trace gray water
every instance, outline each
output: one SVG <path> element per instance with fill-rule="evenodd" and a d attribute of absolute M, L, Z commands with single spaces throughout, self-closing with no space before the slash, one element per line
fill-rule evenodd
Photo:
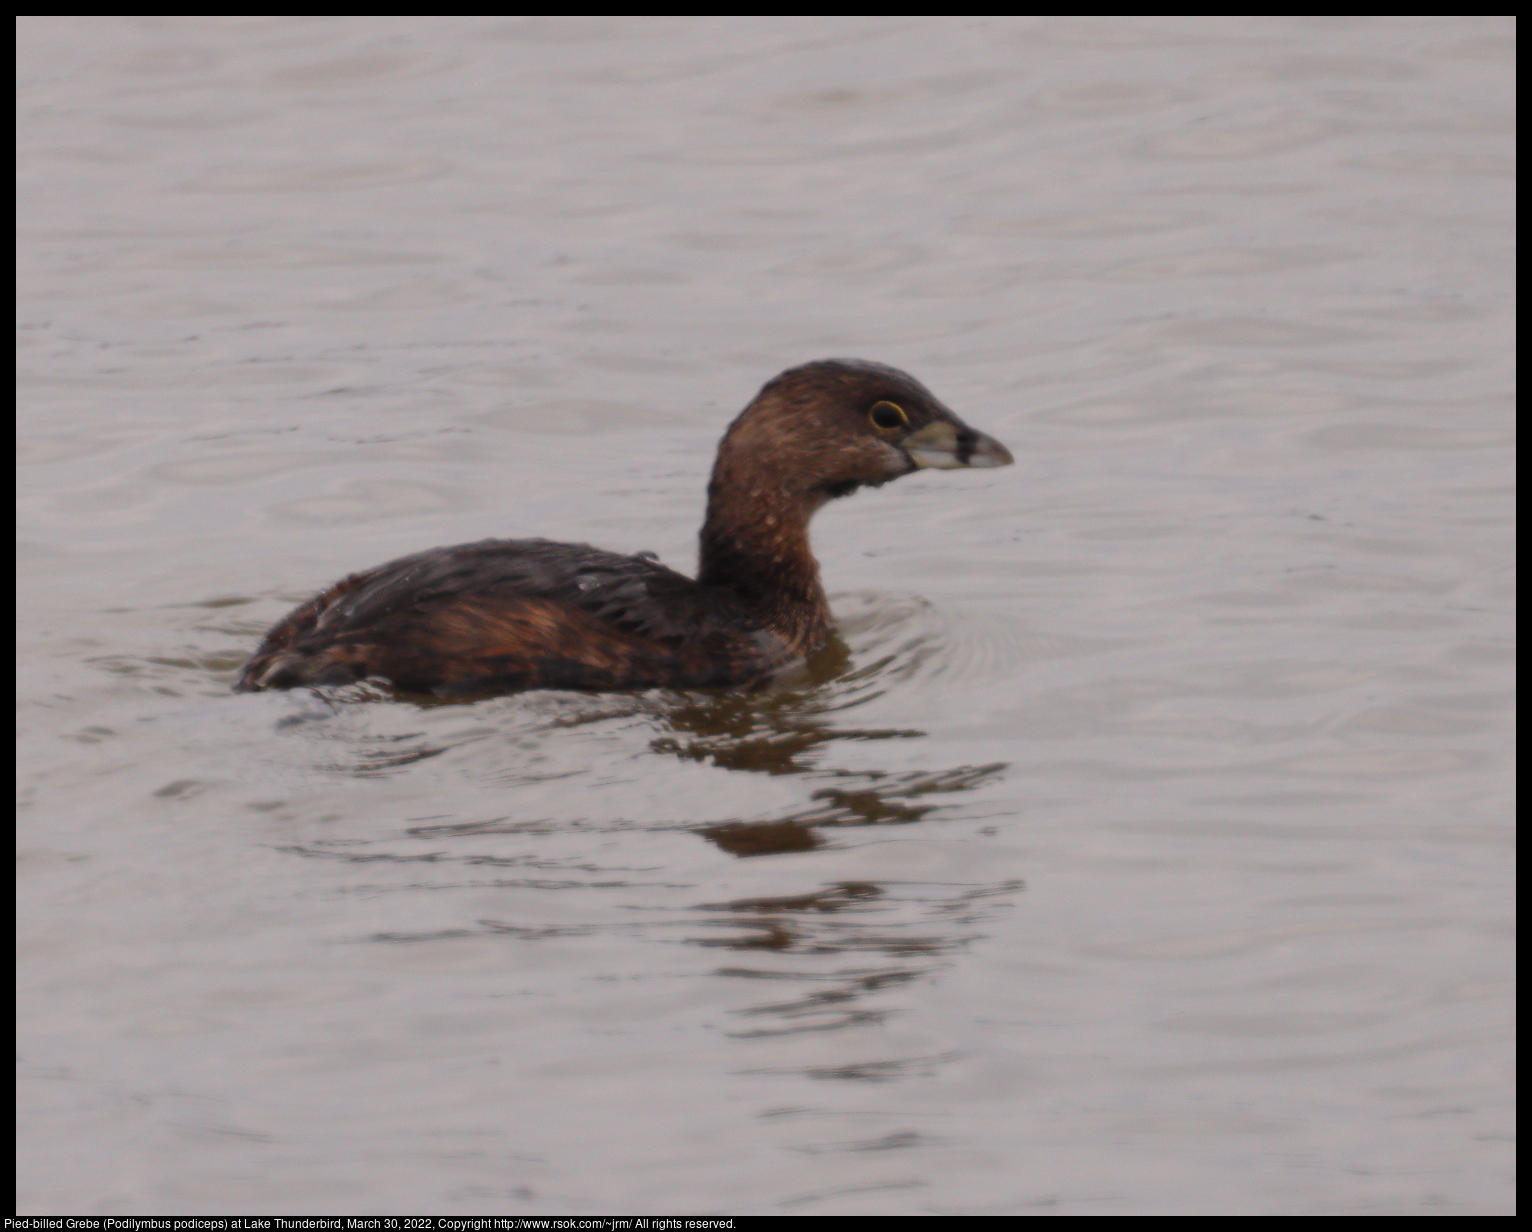
<path fill-rule="evenodd" d="M 24 1213 L 660 1213 L 1157 1215 L 1509 1215 L 1511 19 L 1502 17 L 664 18 L 25 17 L 21 19 L 20 1211 Z M 341 574 L 438 543 L 537 535 L 654 552 L 689 571 L 711 452 L 724 424 L 775 371 L 829 354 L 904 366 L 1018 457 L 1012 469 L 916 475 L 821 513 L 814 539 L 850 659 L 837 673 L 763 695 L 539 693 L 429 708 L 372 690 L 232 696 L 232 676 L 271 621 Z"/>

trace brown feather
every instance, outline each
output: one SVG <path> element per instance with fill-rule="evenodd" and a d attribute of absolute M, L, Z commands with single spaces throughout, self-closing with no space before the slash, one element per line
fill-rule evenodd
<path fill-rule="evenodd" d="M 421 552 L 348 577 L 293 611 L 270 631 L 234 686 L 245 691 L 381 677 L 406 690 L 472 696 L 537 688 L 605 690 L 657 687 L 740 687 L 760 682 L 825 646 L 833 625 L 808 538 L 809 520 L 827 501 L 862 486 L 879 485 L 916 468 L 898 442 L 936 419 L 951 423 L 957 436 L 1005 450 L 968 429 L 913 378 L 882 365 L 831 359 L 789 370 L 768 383 L 730 426 L 721 442 L 710 485 L 696 581 L 649 559 L 543 540 L 490 540 Z M 868 409 L 882 401 L 895 401 L 908 420 L 897 432 L 869 423 Z"/>

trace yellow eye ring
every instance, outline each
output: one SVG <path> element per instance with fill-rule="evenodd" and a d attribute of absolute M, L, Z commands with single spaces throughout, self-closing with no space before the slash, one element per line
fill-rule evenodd
<path fill-rule="evenodd" d="M 869 410 L 869 418 L 873 425 L 885 431 L 907 426 L 909 422 L 906 412 L 896 404 L 886 401 L 880 401 Z"/>

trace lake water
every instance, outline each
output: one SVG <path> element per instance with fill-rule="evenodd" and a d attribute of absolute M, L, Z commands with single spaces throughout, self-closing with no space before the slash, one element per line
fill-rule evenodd
<path fill-rule="evenodd" d="M 21 18 L 20 1203 L 21 1213 L 1510 1215 L 1512 18 L 1502 17 L 29 17 Z M 815 543 L 850 659 L 774 694 L 525 695 L 429 708 L 367 690 L 233 696 L 233 675 L 271 621 L 342 574 L 439 543 L 540 535 L 659 555 L 689 572 L 713 447 L 727 420 L 779 369 L 830 354 L 897 364 L 1017 455 L 1012 469 L 922 474 L 837 504 L 815 521 Z"/>

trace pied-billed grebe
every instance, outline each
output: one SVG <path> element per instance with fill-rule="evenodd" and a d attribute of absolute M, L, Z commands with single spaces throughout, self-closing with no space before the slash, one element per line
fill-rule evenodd
<path fill-rule="evenodd" d="M 235 685 L 245 691 L 384 678 L 403 690 L 449 696 L 485 695 L 535 688 L 609 690 L 660 687 L 745 686 L 768 679 L 826 645 L 832 620 L 808 537 L 809 519 L 829 500 L 924 468 L 1000 467 L 1014 460 L 1002 444 L 964 424 L 917 381 L 897 369 L 864 361 L 822 360 L 785 371 L 768 383 L 727 429 L 719 448 L 709 487 L 696 581 L 650 559 L 544 540 L 490 540 L 424 551 L 346 578 L 291 613 L 271 630 Z"/>

